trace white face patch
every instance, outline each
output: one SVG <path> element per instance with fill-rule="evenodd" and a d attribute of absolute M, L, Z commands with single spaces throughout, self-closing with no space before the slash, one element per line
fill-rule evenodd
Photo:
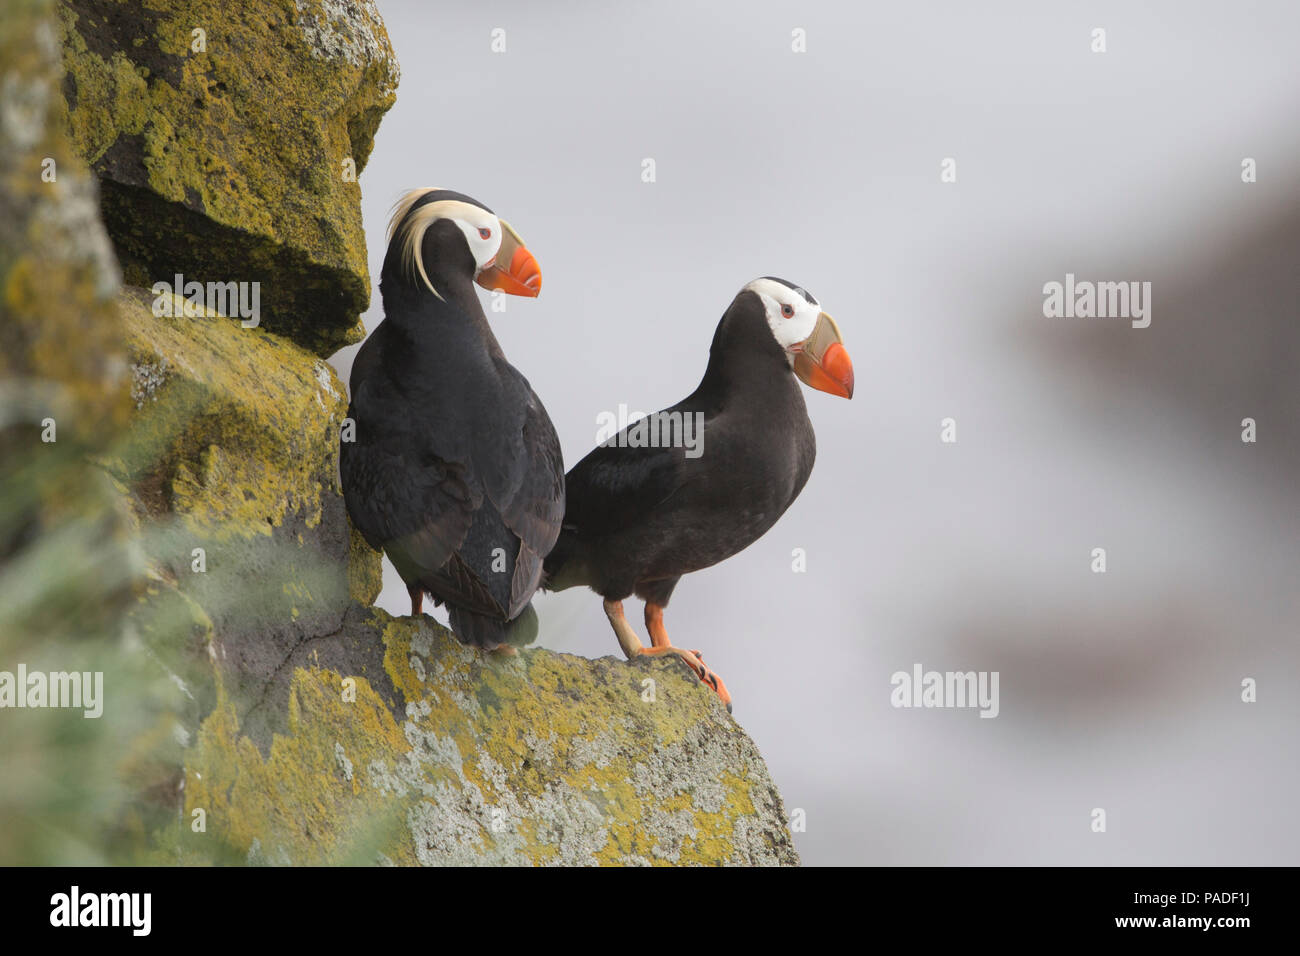
<path fill-rule="evenodd" d="M 810 303 L 800 292 L 780 282 L 767 278 L 759 278 L 746 285 L 744 289 L 757 293 L 763 303 L 768 324 L 776 341 L 787 351 L 787 357 L 793 366 L 794 354 L 789 350 L 810 337 L 821 313 L 821 308 L 815 301 Z"/>
<path fill-rule="evenodd" d="M 429 279 L 421 254 L 424 235 L 433 223 L 440 219 L 448 219 L 455 223 L 462 232 L 475 261 L 475 277 L 492 262 L 501 246 L 503 230 L 498 217 L 476 205 L 458 200 L 444 200 L 427 204 L 411 211 L 412 206 L 422 197 L 435 189 L 425 188 L 409 192 L 399 203 L 390 222 L 389 242 L 398 237 L 401 247 L 401 262 L 408 275 L 413 276 L 418 273 L 424 284 L 438 297 L 443 298 Z"/>

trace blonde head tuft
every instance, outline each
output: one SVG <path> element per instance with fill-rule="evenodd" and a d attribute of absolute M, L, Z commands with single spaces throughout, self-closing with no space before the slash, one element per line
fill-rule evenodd
<path fill-rule="evenodd" d="M 437 191 L 438 187 L 423 187 L 408 191 L 396 203 L 388 225 L 388 241 L 391 246 L 395 238 L 400 244 L 399 260 L 401 272 L 413 280 L 417 271 L 426 286 L 438 297 L 442 298 L 432 284 L 425 270 L 420 251 L 424 235 L 431 223 L 437 218 L 437 214 L 429 215 L 436 203 L 427 204 L 412 214 L 412 207 L 422 198 L 432 192 Z"/>

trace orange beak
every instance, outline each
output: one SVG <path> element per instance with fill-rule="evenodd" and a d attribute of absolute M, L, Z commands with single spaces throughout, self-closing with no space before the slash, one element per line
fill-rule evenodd
<path fill-rule="evenodd" d="M 503 291 L 512 295 L 535 297 L 539 294 L 541 285 L 541 272 L 536 260 L 524 245 L 520 237 L 509 224 L 500 220 L 503 232 L 501 245 L 495 258 L 480 271 L 476 279 L 478 284 L 489 291 Z"/>
<path fill-rule="evenodd" d="M 838 327 L 831 317 L 823 312 L 809 337 L 797 347 L 794 363 L 794 372 L 803 382 L 811 387 L 833 395 L 851 399 L 854 388 L 854 375 L 852 363 L 842 341 Z"/>

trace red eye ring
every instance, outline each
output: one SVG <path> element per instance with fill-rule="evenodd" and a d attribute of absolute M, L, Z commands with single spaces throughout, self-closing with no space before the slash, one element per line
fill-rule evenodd
<path fill-rule="evenodd" d="M 793 317 L 795 311 L 793 306 L 788 304 L 784 304 L 781 311 L 784 318 L 788 319 Z"/>
<path fill-rule="evenodd" d="M 492 233 L 490 228 L 480 227 L 478 231 L 481 238 L 486 240 L 490 238 Z"/>

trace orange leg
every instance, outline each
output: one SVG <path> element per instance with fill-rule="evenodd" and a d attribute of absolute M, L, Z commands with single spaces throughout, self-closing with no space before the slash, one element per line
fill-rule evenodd
<path fill-rule="evenodd" d="M 646 631 L 650 631 L 650 644 L 660 648 L 671 648 L 673 642 L 668 640 L 668 630 L 663 625 L 663 605 L 659 605 L 652 601 L 646 601 Z M 705 662 L 705 656 L 696 650 L 692 650 L 692 654 L 697 657 L 701 663 Z"/>
<path fill-rule="evenodd" d="M 647 627 L 653 645 L 649 648 L 644 647 L 626 619 L 621 602 L 605 600 L 604 608 L 625 655 L 630 659 L 639 655 L 648 656 L 674 656 L 687 665 L 698 678 L 717 693 L 730 712 L 732 706 L 730 694 L 721 679 L 704 665 L 699 653 L 671 646 L 662 619 L 662 606 L 647 603 L 645 614 Z"/>
<path fill-rule="evenodd" d="M 647 601 L 644 610 L 645 624 L 654 648 L 671 646 L 663 621 L 663 607 Z"/>

